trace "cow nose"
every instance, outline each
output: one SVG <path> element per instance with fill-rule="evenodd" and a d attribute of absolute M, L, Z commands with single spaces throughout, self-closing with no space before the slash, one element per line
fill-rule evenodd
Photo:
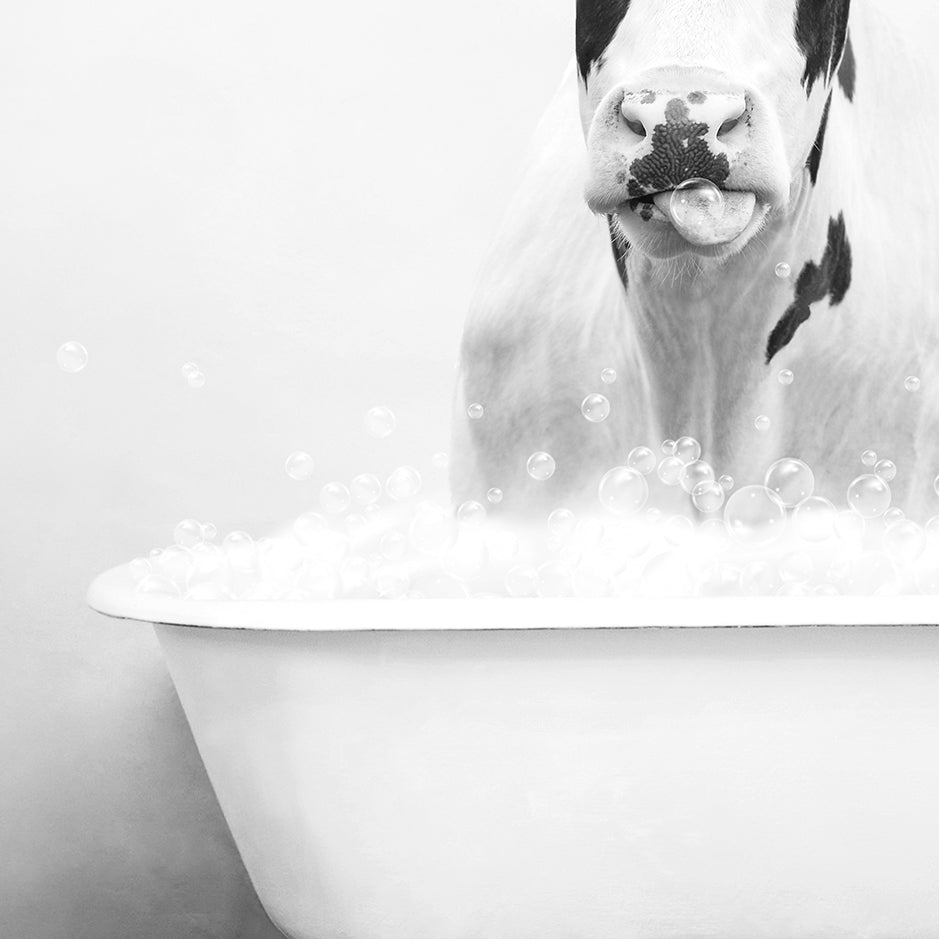
<path fill-rule="evenodd" d="M 695 89 L 686 92 L 660 91 L 645 89 L 625 89 L 619 108 L 626 133 L 634 138 L 632 142 L 636 145 L 655 134 L 657 128 L 667 129 L 670 124 L 686 122 L 697 126 L 697 135 L 708 138 L 726 146 L 732 143 L 732 135 L 744 119 L 747 111 L 747 100 L 743 93 L 717 92 Z"/>

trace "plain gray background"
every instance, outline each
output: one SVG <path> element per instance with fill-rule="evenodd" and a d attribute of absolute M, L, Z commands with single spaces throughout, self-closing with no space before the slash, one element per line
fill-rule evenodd
<path fill-rule="evenodd" d="M 573 44 L 573 0 L 482 0 L 463 6 L 420 0 L 407 4 L 173 0 L 145 3 L 40 0 L 5 6 L 0 18 L 0 288 L 7 352 L 0 367 L 2 555 L 0 843 L 0 935 L 19 939 L 273 936 L 229 837 L 149 627 L 106 620 L 84 608 L 84 591 L 96 572 L 171 541 L 174 523 L 188 515 L 260 535 L 312 506 L 322 483 L 411 461 L 430 476 L 432 452 L 446 447 L 453 364 L 475 271 L 521 170 L 527 141 L 565 66 Z M 362 414 L 375 403 L 395 409 L 400 429 L 378 443 L 362 432 Z M 89 348 L 89 365 L 76 376 L 58 370 L 55 350 L 72 338 Z M 313 453 L 318 469 L 309 483 L 287 479 L 282 460 L 298 447 Z M 198 361 L 208 380 L 202 390 L 189 389 L 179 370 L 186 360 Z"/>

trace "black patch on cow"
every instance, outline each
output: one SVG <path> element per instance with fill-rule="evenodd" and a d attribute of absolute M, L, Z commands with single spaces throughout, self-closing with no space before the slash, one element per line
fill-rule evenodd
<path fill-rule="evenodd" d="M 817 80 L 829 81 L 834 70 L 839 64 L 845 44 L 850 4 L 850 0 L 798 0 L 795 25 L 795 39 L 806 61 L 802 82 L 808 96 Z"/>
<path fill-rule="evenodd" d="M 850 32 L 848 32 L 846 39 L 843 57 L 837 75 L 838 81 L 845 95 L 849 101 L 853 101 L 856 77 L 856 62 L 851 41 Z"/>
<path fill-rule="evenodd" d="M 625 290 L 628 289 L 628 275 L 626 266 L 630 248 L 630 244 L 619 233 L 617 229 L 612 215 L 608 215 L 607 218 L 612 250 L 618 274 Z"/>
<path fill-rule="evenodd" d="M 726 154 L 713 155 L 705 139 L 709 129 L 708 123 L 691 121 L 687 104 L 681 98 L 673 98 L 667 103 L 665 112 L 666 122 L 656 125 L 651 136 L 652 151 L 643 157 L 635 159 L 630 166 L 629 195 L 633 198 L 673 188 L 692 177 L 706 179 L 718 185 L 722 184 L 729 174 L 729 164 Z"/>
<path fill-rule="evenodd" d="M 575 52 L 579 70 L 585 85 L 592 63 L 598 61 L 614 36 L 619 25 L 628 11 L 630 0 L 577 0 L 575 24 Z"/>
<path fill-rule="evenodd" d="M 832 97 L 830 92 L 826 102 L 816 138 L 810 151 L 806 164 L 809 170 L 812 184 L 816 184 L 817 176 L 819 171 L 822 152 Z"/>
<path fill-rule="evenodd" d="M 850 286 L 852 261 L 850 244 L 847 237 L 843 213 L 839 213 L 838 219 L 829 219 L 827 244 L 821 262 L 817 263 L 810 261 L 805 264 L 796 282 L 794 300 L 772 330 L 767 343 L 765 360 L 768 365 L 776 353 L 790 342 L 799 326 L 810 317 L 810 305 L 828 296 L 833 307 L 841 302 Z"/>
<path fill-rule="evenodd" d="M 694 104 L 701 104 L 706 100 L 707 96 L 703 91 L 692 91 L 687 96 L 688 102 Z"/>

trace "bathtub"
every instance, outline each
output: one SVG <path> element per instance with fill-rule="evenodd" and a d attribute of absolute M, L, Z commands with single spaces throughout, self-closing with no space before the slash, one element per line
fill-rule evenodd
<path fill-rule="evenodd" d="M 153 623 L 209 777 L 258 896 L 276 926 L 291 939 L 607 939 L 939 936 L 939 635 L 936 597 L 661 600 L 456 600 L 300 602 L 186 601 L 135 595 L 127 567 L 101 574 L 89 590 L 89 604 L 106 615 Z"/>

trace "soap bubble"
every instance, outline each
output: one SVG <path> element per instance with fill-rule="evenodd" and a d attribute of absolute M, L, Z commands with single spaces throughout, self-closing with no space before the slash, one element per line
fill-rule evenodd
<path fill-rule="evenodd" d="M 577 520 L 575 514 L 567 508 L 559 508 L 554 510 L 549 514 L 547 522 L 548 529 L 551 534 L 559 538 L 563 538 L 569 536 L 575 529 Z"/>
<path fill-rule="evenodd" d="M 648 487 L 644 476 L 637 471 L 626 466 L 619 466 L 608 471 L 601 479 L 598 489 L 599 500 L 604 507 L 618 515 L 628 515 L 639 511 L 644 505 L 648 495 Z"/>
<path fill-rule="evenodd" d="M 439 451 L 432 455 L 432 463 L 435 468 L 443 470 L 449 467 L 449 456 L 447 452 Z"/>
<path fill-rule="evenodd" d="M 693 178 L 684 181 L 673 190 L 669 202 L 670 214 L 675 223 L 684 227 L 688 227 L 703 219 L 720 220 L 724 213 L 724 198 L 720 188 L 710 181 L 702 178 Z"/>
<path fill-rule="evenodd" d="M 78 373 L 86 367 L 88 360 L 88 350 L 78 341 L 69 341 L 64 343 L 58 348 L 56 357 L 59 368 L 68 373 Z"/>
<path fill-rule="evenodd" d="M 873 474 L 866 474 L 858 477 L 849 485 L 847 492 L 847 501 L 850 508 L 863 518 L 874 518 L 883 515 L 889 507 L 892 498 L 890 488 L 886 481 Z"/>
<path fill-rule="evenodd" d="M 340 514 L 346 511 L 351 503 L 351 495 L 349 489 L 341 482 L 333 481 L 325 484 L 320 491 L 320 505 L 324 511 L 330 514 Z"/>
<path fill-rule="evenodd" d="M 141 579 L 136 585 L 136 592 L 140 594 L 144 594 L 156 596 L 177 597 L 181 595 L 180 587 L 172 580 L 164 575 L 156 574 L 149 574 Z"/>
<path fill-rule="evenodd" d="M 669 456 L 660 461 L 657 472 L 659 479 L 665 484 L 669 486 L 674 486 L 679 484 L 684 468 L 684 464 L 681 459 L 675 456 Z"/>
<path fill-rule="evenodd" d="M 709 482 L 714 481 L 714 472 L 712 467 L 705 461 L 698 459 L 686 463 L 683 467 L 680 478 L 680 484 L 684 491 L 691 494 L 700 483 Z"/>
<path fill-rule="evenodd" d="M 697 509 L 704 513 L 712 513 L 717 511 L 722 507 L 725 500 L 725 489 L 718 483 L 712 480 L 698 483 L 692 491 L 692 502 Z"/>
<path fill-rule="evenodd" d="M 895 478 L 897 470 L 896 465 L 888 459 L 881 459 L 876 464 L 874 468 L 874 474 L 886 482 L 890 482 Z"/>
<path fill-rule="evenodd" d="M 475 526 L 482 525 L 486 518 L 487 513 L 485 507 L 477 501 L 469 500 L 462 503 L 457 510 L 457 518 L 463 524 Z"/>
<path fill-rule="evenodd" d="M 785 262 L 780 262 L 776 264 L 774 271 L 775 276 L 781 279 L 784 279 L 789 277 L 791 273 L 791 266 Z"/>
<path fill-rule="evenodd" d="M 671 456 L 675 454 L 676 441 L 672 439 L 666 439 L 661 446 L 661 452 L 667 456 Z"/>
<path fill-rule="evenodd" d="M 834 524 L 836 513 L 835 507 L 828 499 L 818 496 L 810 496 L 798 503 L 793 514 L 793 522 L 796 533 L 806 541 L 815 542 L 821 542 L 826 540 L 834 534 Z"/>
<path fill-rule="evenodd" d="M 306 480 L 312 477 L 314 470 L 314 461 L 310 454 L 304 451 L 294 451 L 287 458 L 285 462 L 285 471 L 290 478 L 296 481 L 301 481 Z"/>
<path fill-rule="evenodd" d="M 203 537 L 203 529 L 199 522 L 194 519 L 185 519 L 176 525 L 174 531 L 174 543 L 181 546 L 187 547 L 191 547 L 201 542 Z"/>
<path fill-rule="evenodd" d="M 556 464 L 554 459 L 549 453 L 542 451 L 537 451 L 528 458 L 527 465 L 527 471 L 529 476 L 534 479 L 539 481 L 543 481 L 553 476 L 556 468 Z"/>
<path fill-rule="evenodd" d="M 771 422 L 769 417 L 765 415 L 759 415 L 754 421 L 754 426 L 757 431 L 764 432 L 769 429 Z"/>
<path fill-rule="evenodd" d="M 674 450 L 674 455 L 686 464 L 699 460 L 702 450 L 700 443 L 695 438 L 688 436 L 684 436 L 676 439 Z"/>
<path fill-rule="evenodd" d="M 492 504 L 498 504 L 502 502 L 504 495 L 503 491 L 497 487 L 492 487 L 487 492 L 487 500 Z"/>
<path fill-rule="evenodd" d="M 581 407 L 581 411 L 584 417 L 590 422 L 597 423 L 604 421 L 609 416 L 611 408 L 609 400 L 603 394 L 591 394 L 584 398 Z"/>
<path fill-rule="evenodd" d="M 181 367 L 181 372 L 184 378 L 188 378 L 192 374 L 200 370 L 197 364 L 191 361 L 186 361 Z"/>
<path fill-rule="evenodd" d="M 939 515 L 930 517 L 925 526 L 926 533 L 932 536 L 939 536 Z"/>
<path fill-rule="evenodd" d="M 895 523 L 905 519 L 905 514 L 902 509 L 896 507 L 892 507 L 885 512 L 882 518 L 885 528 L 889 528 Z"/>
<path fill-rule="evenodd" d="M 349 536 L 355 538 L 368 527 L 369 523 L 365 515 L 354 513 L 346 516 L 344 522 L 344 527 Z"/>
<path fill-rule="evenodd" d="M 915 392 L 920 388 L 921 382 L 919 378 L 915 376 L 908 376 L 904 382 L 905 389 L 910 392 Z"/>
<path fill-rule="evenodd" d="M 780 384 L 787 386 L 792 384 L 794 380 L 794 373 L 788 369 L 783 369 L 778 372 L 778 380 Z"/>
<path fill-rule="evenodd" d="M 367 410 L 364 420 L 366 432 L 373 437 L 380 439 L 386 438 L 394 432 L 396 425 L 396 419 L 394 413 L 388 408 L 384 406 L 377 406 Z"/>
<path fill-rule="evenodd" d="M 867 449 L 862 452 L 861 457 L 861 463 L 867 467 L 874 467 L 878 460 L 877 453 L 871 449 Z"/>
<path fill-rule="evenodd" d="M 617 373 L 615 369 L 611 368 L 604 368 L 600 374 L 601 381 L 606 384 L 611 384 L 615 382 L 617 378 Z"/>
<path fill-rule="evenodd" d="M 937 475 L 933 482 L 933 488 L 937 495 L 939 495 L 939 475 Z"/>
<path fill-rule="evenodd" d="M 374 474 L 364 473 L 354 477 L 350 485 L 350 494 L 357 504 L 363 506 L 371 505 L 380 499 L 382 488 L 380 480 Z"/>
<path fill-rule="evenodd" d="M 128 564 L 131 575 L 135 582 L 139 581 L 152 572 L 152 566 L 149 560 L 145 558 L 136 558 Z"/>
<path fill-rule="evenodd" d="M 413 467 L 405 465 L 398 468 L 391 473 L 386 482 L 386 492 L 395 502 L 401 502 L 416 497 L 422 489 L 422 480 L 419 472 Z"/>
<path fill-rule="evenodd" d="M 230 566 L 237 571 L 246 572 L 254 569 L 257 557 L 257 547 L 249 534 L 242 531 L 232 531 L 223 539 L 222 548 Z"/>
<path fill-rule="evenodd" d="M 217 529 L 216 525 L 210 522 L 202 524 L 201 529 L 202 539 L 205 541 L 213 541 L 217 535 Z"/>
<path fill-rule="evenodd" d="M 784 458 L 774 462 L 767 471 L 764 478 L 764 485 L 776 494 L 779 501 L 786 507 L 793 507 L 813 494 L 815 482 L 813 472 L 807 464 L 800 460 L 792 458 Z"/>
<path fill-rule="evenodd" d="M 467 413 L 470 419 L 475 420 L 481 419 L 484 415 L 484 408 L 482 404 L 478 403 L 471 403 L 467 409 Z"/>
<path fill-rule="evenodd" d="M 206 376 L 202 371 L 197 370 L 187 374 L 187 384 L 194 389 L 201 389 L 206 383 Z"/>
<path fill-rule="evenodd" d="M 656 467 L 656 457 L 652 450 L 644 446 L 632 448 L 627 457 L 626 463 L 628 467 L 644 475 L 648 475 L 654 471 Z"/>
<path fill-rule="evenodd" d="M 530 565 L 517 565 L 506 573 L 504 580 L 506 590 L 511 597 L 519 598 L 532 597 L 536 595 L 539 578 L 538 571 Z"/>
<path fill-rule="evenodd" d="M 903 519 L 890 526 L 884 537 L 884 545 L 887 552 L 894 557 L 908 563 L 912 562 L 924 551 L 927 541 L 926 533 L 921 526 L 907 519 Z"/>
<path fill-rule="evenodd" d="M 734 477 L 728 474 L 724 474 L 719 477 L 718 482 L 725 491 L 729 491 L 733 489 L 735 482 Z"/>
<path fill-rule="evenodd" d="M 732 494 L 727 501 L 724 511 L 725 526 L 737 542 L 747 546 L 761 546 L 773 542 L 782 532 L 785 521 L 785 508 L 773 492 L 764 486 L 750 485 L 741 488 Z"/>
<path fill-rule="evenodd" d="M 434 503 L 424 503 L 419 506 L 417 513 L 411 523 L 409 531 L 409 536 L 412 544 L 417 551 L 426 556 L 434 556 L 439 555 L 452 546 L 457 536 L 457 528 L 455 520 L 447 509 Z"/>

